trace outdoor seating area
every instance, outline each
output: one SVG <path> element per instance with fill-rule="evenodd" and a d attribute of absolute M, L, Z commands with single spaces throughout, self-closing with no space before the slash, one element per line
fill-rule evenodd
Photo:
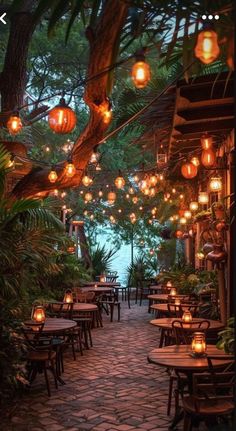
<path fill-rule="evenodd" d="M 0 4 L 0 375 L 0 397 L 1 431 L 232 431 L 236 429 L 235 398 L 235 324 L 234 301 L 236 280 L 235 263 L 235 127 L 234 66 L 235 6 L 233 0 L 170 0 L 89 0 L 75 1 L 53 0 L 2 0 Z"/>

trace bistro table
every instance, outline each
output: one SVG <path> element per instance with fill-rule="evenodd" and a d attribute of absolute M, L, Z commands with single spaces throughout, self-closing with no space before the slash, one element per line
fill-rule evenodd
<path fill-rule="evenodd" d="M 161 314 L 166 316 L 170 316 L 169 310 L 168 309 L 168 305 L 166 304 L 152 304 L 150 308 L 155 311 L 158 312 L 158 315 Z M 191 310 L 196 309 L 199 307 L 199 304 L 180 304 L 182 312 L 183 311 L 185 311 L 191 309 Z M 172 305 L 176 305 L 174 304 L 169 304 Z"/>
<path fill-rule="evenodd" d="M 168 369 L 172 369 L 184 373 L 187 377 L 189 392 L 192 393 L 192 374 L 195 372 L 202 372 L 208 370 L 209 368 L 207 357 L 195 358 L 191 355 L 191 345 L 172 345 L 154 349 L 148 355 L 147 359 L 149 363 L 161 366 L 163 366 Z M 207 345 L 207 355 L 215 358 L 210 360 L 214 369 L 222 368 L 233 362 L 233 357 L 229 355 L 226 355 L 224 351 L 220 350 L 213 345 Z M 174 428 L 183 416 L 183 410 L 181 409 L 176 412 L 171 425 L 170 424 L 170 429 Z M 229 356 L 229 360 L 225 358 Z M 220 359 L 221 355 L 223 359 Z"/>
<path fill-rule="evenodd" d="M 42 329 L 42 333 L 51 334 L 58 334 L 58 333 L 62 334 L 67 331 L 75 327 L 76 327 L 77 323 L 74 321 L 69 319 L 59 318 L 46 318 Z M 39 323 L 34 321 L 35 320 L 27 320 L 23 323 L 27 326 L 31 326 L 31 327 L 39 325 Z"/>
<path fill-rule="evenodd" d="M 156 319 L 150 321 L 151 324 L 160 328 L 161 330 L 161 335 L 159 345 L 160 349 L 163 345 L 165 332 L 168 331 L 172 330 L 172 322 L 175 320 L 183 321 L 179 318 L 173 318 L 168 317 L 164 318 Z M 223 323 L 219 321 L 200 318 L 193 318 L 192 322 L 199 322 L 203 320 L 208 320 L 210 324 L 209 328 L 207 329 L 207 333 L 209 332 L 213 332 L 213 333 L 224 328 L 224 324 Z M 189 329 L 188 323 L 183 324 L 186 328 L 186 330 Z"/>
<path fill-rule="evenodd" d="M 120 283 L 118 282 L 108 282 L 92 281 L 90 282 L 84 282 L 82 288 L 87 287 L 94 287 L 96 286 L 100 288 L 101 287 L 105 287 L 110 288 L 119 287 L 120 285 Z"/>
<path fill-rule="evenodd" d="M 149 301 L 148 310 L 149 314 L 151 311 L 151 306 L 153 303 L 154 302 L 168 302 L 168 294 L 150 294 L 152 295 L 148 295 L 147 297 Z"/>

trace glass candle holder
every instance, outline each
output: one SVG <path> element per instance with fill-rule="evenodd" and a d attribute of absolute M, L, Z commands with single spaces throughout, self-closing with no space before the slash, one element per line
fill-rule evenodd
<path fill-rule="evenodd" d="M 206 352 L 206 345 L 205 334 L 202 332 L 196 332 L 193 334 L 193 338 L 191 346 L 193 355 L 197 357 L 205 356 Z"/>
<path fill-rule="evenodd" d="M 67 290 L 64 295 L 63 302 L 68 303 L 73 303 L 73 295 L 71 291 L 69 290 Z"/>
<path fill-rule="evenodd" d="M 172 288 L 172 282 L 170 281 L 168 281 L 166 285 L 167 288 Z"/>
<path fill-rule="evenodd" d="M 100 278 L 100 282 L 103 282 L 101 283 L 106 282 L 106 276 L 105 275 L 101 275 Z"/>
<path fill-rule="evenodd" d="M 184 311 L 184 312 L 182 316 L 182 320 L 184 323 L 188 323 L 192 322 L 192 315 L 190 311 L 188 310 Z"/>
<path fill-rule="evenodd" d="M 175 296 L 177 292 L 176 293 L 176 288 L 172 287 L 169 294 L 172 296 Z"/>
<path fill-rule="evenodd" d="M 42 323 L 44 322 L 46 317 L 44 307 L 41 305 L 36 305 L 38 306 L 33 306 L 31 315 L 31 319 L 38 323 Z"/>

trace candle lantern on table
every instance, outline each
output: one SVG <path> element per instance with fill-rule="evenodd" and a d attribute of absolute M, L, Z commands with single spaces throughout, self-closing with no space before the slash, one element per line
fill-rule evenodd
<path fill-rule="evenodd" d="M 31 317 L 32 319 L 33 320 L 38 323 L 42 323 L 44 322 L 46 317 L 44 307 L 41 305 L 34 305 L 32 309 Z"/>
<path fill-rule="evenodd" d="M 67 290 L 64 295 L 63 302 L 69 303 L 73 303 L 73 295 L 71 290 Z"/>
<path fill-rule="evenodd" d="M 192 350 L 192 354 L 196 357 L 200 357 L 205 356 L 206 352 L 206 345 L 205 334 L 202 332 L 195 332 L 193 335 L 192 346 L 191 344 Z"/>
<path fill-rule="evenodd" d="M 169 294 L 172 296 L 175 296 L 177 292 L 176 293 L 176 288 L 174 287 L 172 287 Z"/>
<path fill-rule="evenodd" d="M 100 282 L 104 283 L 105 281 L 106 283 L 106 275 L 104 274 L 100 276 Z"/>
<path fill-rule="evenodd" d="M 168 281 L 166 285 L 167 288 L 172 288 L 172 282 L 170 281 Z"/>
<path fill-rule="evenodd" d="M 192 315 L 190 311 L 188 310 L 184 311 L 184 312 L 182 316 L 182 320 L 184 323 L 188 323 L 192 322 Z"/>

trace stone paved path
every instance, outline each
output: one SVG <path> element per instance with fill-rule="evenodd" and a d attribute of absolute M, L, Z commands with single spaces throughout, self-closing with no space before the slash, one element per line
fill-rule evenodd
<path fill-rule="evenodd" d="M 13 416 L 6 423 L 0 422 L 0 429 L 4 431 L 90 431 L 130 431 L 134 430 L 145 431 L 167 431 L 169 420 L 166 415 L 166 405 L 169 379 L 164 369 L 147 363 L 147 353 L 152 349 L 158 346 L 159 333 L 157 329 L 149 324 L 150 316 L 147 312 L 147 305 L 132 305 L 131 311 L 122 302 L 121 321 L 110 323 L 105 315 L 104 320 L 104 328 L 97 328 L 93 330 L 94 347 L 84 353 L 83 358 L 78 354 L 77 360 L 73 361 L 70 350 L 65 356 L 65 371 L 63 378 L 67 384 L 56 389 L 51 381 L 52 395 L 49 399 L 45 389 L 44 380 L 39 376 L 28 394 L 24 395 L 18 404 Z"/>

